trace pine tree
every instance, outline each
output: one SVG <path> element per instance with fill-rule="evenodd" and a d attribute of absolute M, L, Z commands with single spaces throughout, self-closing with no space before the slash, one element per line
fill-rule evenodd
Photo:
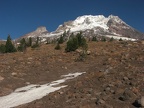
<path fill-rule="evenodd" d="M 66 49 L 65 49 L 67 52 L 74 51 L 79 47 L 80 47 L 84 50 L 86 51 L 87 50 L 87 46 L 86 39 L 83 37 L 81 32 L 79 33 L 75 36 L 74 36 L 73 32 L 70 36 L 70 39 L 68 40 Z"/>
<path fill-rule="evenodd" d="M 104 37 L 102 37 L 101 41 L 106 42 L 106 38 Z"/>
<path fill-rule="evenodd" d="M 30 47 L 35 48 L 39 47 L 39 37 L 37 37 L 36 42 L 35 44 Z"/>
<path fill-rule="evenodd" d="M 66 37 L 68 32 L 65 31 L 62 36 L 65 38 Z"/>
<path fill-rule="evenodd" d="M 96 36 L 95 35 L 92 39 L 92 41 L 98 41 Z"/>
<path fill-rule="evenodd" d="M 112 36 L 109 41 L 111 42 L 115 40 L 114 39 Z"/>
<path fill-rule="evenodd" d="M 50 44 L 50 38 L 49 37 L 45 40 L 47 41 L 46 44 Z"/>
<path fill-rule="evenodd" d="M 6 47 L 5 45 L 6 49 L 5 52 L 7 53 L 16 52 L 16 49 L 12 43 L 10 35 L 8 35 L 6 43 Z"/>
<path fill-rule="evenodd" d="M 121 37 L 119 40 L 119 41 L 123 41 Z"/>
<path fill-rule="evenodd" d="M 27 46 L 30 47 L 32 46 L 32 38 L 30 38 L 32 37 L 28 38 L 28 41 Z"/>
<path fill-rule="evenodd" d="M 78 47 L 78 39 L 75 37 L 71 38 L 70 38 L 67 43 L 67 46 L 65 50 L 66 52 L 75 51 Z"/>
<path fill-rule="evenodd" d="M 81 46 L 82 40 L 82 33 L 81 32 L 77 34 L 76 37 L 78 41 L 78 45 Z"/>
<path fill-rule="evenodd" d="M 63 36 L 59 36 L 61 37 L 58 39 L 58 43 L 61 44 L 64 42 L 64 37 Z"/>
<path fill-rule="evenodd" d="M 38 47 L 39 45 L 39 37 L 37 37 L 36 44 Z"/>
<path fill-rule="evenodd" d="M 22 51 L 22 52 L 26 51 L 27 44 L 26 43 L 25 38 L 23 38 L 20 42 L 20 44 L 18 48 L 18 51 Z"/>
<path fill-rule="evenodd" d="M 0 47 L 0 53 L 5 53 L 5 51 L 6 49 L 4 44 L 1 44 Z"/>
<path fill-rule="evenodd" d="M 81 40 L 81 44 L 80 48 L 81 46 L 83 50 L 86 51 L 88 47 L 87 42 L 86 44 L 86 40 L 83 36 L 82 38 Z"/>

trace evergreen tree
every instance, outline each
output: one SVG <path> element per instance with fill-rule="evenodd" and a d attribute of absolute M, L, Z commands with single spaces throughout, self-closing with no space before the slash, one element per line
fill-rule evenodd
<path fill-rule="evenodd" d="M 75 37 L 73 32 L 72 34 L 71 32 L 71 36 L 70 34 L 69 39 Z"/>
<path fill-rule="evenodd" d="M 98 41 L 96 36 L 95 35 L 92 39 L 92 41 Z"/>
<path fill-rule="evenodd" d="M 46 44 L 50 44 L 50 38 L 48 36 Z"/>
<path fill-rule="evenodd" d="M 61 44 L 64 42 L 64 37 L 63 36 L 59 36 L 61 37 L 58 39 L 58 43 Z"/>
<path fill-rule="evenodd" d="M 8 35 L 5 48 L 6 48 L 5 52 L 7 53 L 16 52 L 16 49 L 12 43 L 10 35 Z"/>
<path fill-rule="evenodd" d="M 26 51 L 27 44 L 26 43 L 25 38 L 23 38 L 20 42 L 20 44 L 18 48 L 18 51 L 22 51 L 22 52 Z"/>
<path fill-rule="evenodd" d="M 30 47 L 32 46 L 32 38 L 30 38 L 32 37 L 28 38 L 28 41 L 27 46 Z"/>
<path fill-rule="evenodd" d="M 119 40 L 119 41 L 123 41 L 121 37 Z"/>
<path fill-rule="evenodd" d="M 65 31 L 62 36 L 65 38 L 67 36 L 67 32 Z"/>
<path fill-rule="evenodd" d="M 83 37 L 82 36 L 81 42 L 81 46 L 84 51 L 86 51 L 88 47 L 87 42 L 86 44 L 86 39 Z"/>
<path fill-rule="evenodd" d="M 67 43 L 67 46 L 65 50 L 66 52 L 75 51 L 78 47 L 78 39 L 75 37 L 71 38 L 70 38 Z"/>
<path fill-rule="evenodd" d="M 73 33 L 72 33 L 69 40 L 68 40 L 66 49 L 65 49 L 67 52 L 74 51 L 79 47 L 80 47 L 84 50 L 88 49 L 87 48 L 87 45 L 86 40 L 82 35 L 82 33 L 78 33 L 75 37 Z"/>
<path fill-rule="evenodd" d="M 109 41 L 111 42 L 115 40 L 114 39 L 112 36 Z"/>
<path fill-rule="evenodd" d="M 39 37 L 37 37 L 36 42 L 35 44 L 30 47 L 35 48 L 39 47 Z"/>
<path fill-rule="evenodd" d="M 103 36 L 101 40 L 101 41 L 106 42 L 106 38 Z"/>
<path fill-rule="evenodd" d="M 6 49 L 4 44 L 1 44 L 0 47 L 0 53 L 5 53 L 5 51 Z"/>
<path fill-rule="evenodd" d="M 77 34 L 76 37 L 78 41 L 78 46 L 81 46 L 82 42 L 82 33 L 81 32 Z"/>
<path fill-rule="evenodd" d="M 39 45 L 39 37 L 37 37 L 36 44 L 38 47 Z"/>

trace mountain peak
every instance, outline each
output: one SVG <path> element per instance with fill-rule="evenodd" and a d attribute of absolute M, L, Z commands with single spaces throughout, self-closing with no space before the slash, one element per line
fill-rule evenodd
<path fill-rule="evenodd" d="M 64 22 L 62 25 L 58 26 L 58 28 L 54 31 L 49 33 L 44 26 L 39 27 L 34 31 L 30 33 L 25 35 L 25 37 L 34 37 L 32 38 L 41 37 L 44 41 L 48 38 L 46 37 L 50 37 L 54 38 L 58 37 L 64 33 L 65 31 L 69 31 L 69 33 L 72 33 L 83 32 L 83 36 L 91 37 L 94 36 L 101 36 L 117 38 L 117 39 L 120 38 L 124 37 L 123 39 L 131 40 L 134 39 L 143 39 L 144 34 L 141 33 L 136 30 L 128 25 L 122 20 L 117 16 L 111 15 L 110 15 L 107 17 L 106 17 L 103 15 L 83 15 L 78 17 L 73 21 Z"/>
<path fill-rule="evenodd" d="M 94 21 L 98 21 L 106 18 L 102 15 L 92 16 L 94 15 L 85 15 L 83 16 L 77 17 L 75 21 L 74 22 L 78 24 L 85 23 L 83 22 L 91 21 L 93 24 Z"/>
<path fill-rule="evenodd" d="M 37 28 L 36 31 L 37 32 L 41 33 L 42 32 L 47 32 L 47 30 L 45 26 L 41 26 Z"/>
<path fill-rule="evenodd" d="M 111 14 L 112 15 L 110 15 L 107 17 L 111 19 L 112 18 L 119 18 L 119 17 Z"/>
<path fill-rule="evenodd" d="M 124 23 L 127 24 L 125 22 L 121 20 L 118 16 L 110 15 L 109 14 L 108 19 L 116 21 L 118 23 Z"/>

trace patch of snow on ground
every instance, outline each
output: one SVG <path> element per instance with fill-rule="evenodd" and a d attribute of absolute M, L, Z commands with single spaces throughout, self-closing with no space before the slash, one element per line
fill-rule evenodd
<path fill-rule="evenodd" d="M 45 96 L 52 92 L 56 91 L 62 88 L 67 87 L 67 85 L 61 86 L 58 87 L 59 84 L 63 83 L 67 80 L 72 79 L 77 77 L 82 74 L 86 72 L 78 73 L 80 72 L 78 72 L 76 73 L 71 73 L 67 75 L 64 75 L 60 76 L 64 79 L 57 80 L 50 83 L 45 84 L 41 85 L 35 84 L 30 85 L 16 89 L 13 93 L 9 94 L 10 95 L 0 97 L 0 108 L 9 108 L 18 106 L 24 104 L 29 103 L 35 100 L 40 99 Z"/>
<path fill-rule="evenodd" d="M 116 36 L 106 35 L 106 37 L 112 38 L 113 37 L 115 39 L 119 40 L 119 39 L 132 41 L 136 41 L 138 39 L 128 38 L 128 37 Z"/>

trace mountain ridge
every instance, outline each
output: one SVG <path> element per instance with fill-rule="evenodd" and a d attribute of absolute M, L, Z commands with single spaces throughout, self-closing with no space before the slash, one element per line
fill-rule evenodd
<path fill-rule="evenodd" d="M 127 40 L 135 40 L 144 39 L 144 34 L 135 29 L 127 24 L 121 19 L 118 16 L 110 15 L 107 17 L 106 17 L 102 15 L 83 15 L 78 17 L 74 20 L 72 21 L 64 22 L 63 24 L 59 25 L 57 29 L 56 30 L 52 32 L 48 32 L 44 26 L 40 27 L 39 27 L 34 31 L 29 33 L 22 36 L 18 39 L 16 40 L 18 40 L 21 38 L 27 38 L 31 37 L 34 38 L 38 37 L 42 38 L 42 42 L 44 42 L 48 39 L 46 38 L 56 38 L 63 34 L 65 31 L 69 31 L 69 33 L 83 32 L 83 35 L 88 37 L 99 36 L 113 37 L 117 39 L 119 37 L 123 38 Z M 89 35 L 90 34 L 92 35 Z"/>

